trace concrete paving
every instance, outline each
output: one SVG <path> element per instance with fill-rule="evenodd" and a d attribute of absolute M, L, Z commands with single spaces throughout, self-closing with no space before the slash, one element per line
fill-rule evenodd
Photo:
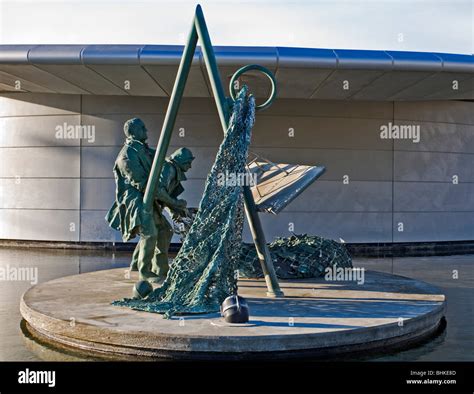
<path fill-rule="evenodd" d="M 251 317 L 248 325 L 232 325 L 225 323 L 219 314 L 176 316 L 168 320 L 159 315 L 110 305 L 113 300 L 130 296 L 136 273 L 127 279 L 124 269 L 119 268 L 63 277 L 33 287 L 24 294 L 21 303 L 21 314 L 35 333 L 53 342 L 83 350 L 116 355 L 182 359 L 197 358 L 293 357 L 305 353 L 322 356 L 401 345 L 425 338 L 436 330 L 445 312 L 445 297 L 438 289 L 426 283 L 390 274 L 371 271 L 366 271 L 363 285 L 353 281 L 327 281 L 323 278 L 308 280 L 297 280 L 280 282 L 286 298 L 272 299 L 265 297 L 266 288 L 261 280 L 239 280 L 239 293 L 248 299 Z"/>

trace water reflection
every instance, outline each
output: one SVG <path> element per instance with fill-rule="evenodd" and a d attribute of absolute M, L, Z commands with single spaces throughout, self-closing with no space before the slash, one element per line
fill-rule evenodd
<path fill-rule="evenodd" d="M 379 361 L 461 361 L 474 359 L 474 340 L 472 334 L 473 319 L 472 310 L 472 300 L 474 296 L 473 274 L 474 255 L 420 258 L 372 259 L 361 258 L 354 261 L 354 265 L 368 269 L 393 273 L 426 281 L 440 287 L 447 296 L 448 304 L 447 320 L 449 327 L 435 338 L 413 348 L 393 354 L 359 356 L 355 359 Z M 38 269 L 38 282 L 42 283 L 54 279 L 70 275 L 112 268 L 128 267 L 132 252 L 117 252 L 98 250 L 90 251 L 72 250 L 26 249 L 2 248 L 0 252 L 0 268 L 12 268 L 29 267 Z M 49 360 L 75 361 L 80 360 L 94 360 L 96 357 L 48 346 L 33 339 L 22 331 L 19 307 L 21 296 L 32 284 L 27 281 L 0 281 L 0 361 L 26 361 Z M 458 271 L 458 279 L 453 279 L 453 270 Z"/>
<path fill-rule="evenodd" d="M 2 248 L 0 252 L 0 266 L 4 269 L 16 269 L 22 267 L 37 268 L 38 274 L 38 284 L 57 278 L 93 271 L 123 267 L 127 267 L 130 260 L 131 253 L 127 252 L 93 251 L 40 249 L 24 249 Z M 19 305 L 22 294 L 33 285 L 28 281 L 0 281 L 0 361 L 35 361 L 44 359 L 36 352 L 32 352 L 25 344 L 20 326 L 21 316 L 19 309 Z"/>

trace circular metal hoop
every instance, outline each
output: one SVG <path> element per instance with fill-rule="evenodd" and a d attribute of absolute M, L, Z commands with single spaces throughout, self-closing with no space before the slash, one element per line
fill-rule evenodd
<path fill-rule="evenodd" d="M 241 68 L 234 73 L 230 81 L 229 86 L 229 90 L 232 100 L 235 101 L 236 96 L 236 92 L 234 87 L 234 83 L 236 79 L 246 72 L 250 70 L 255 70 L 259 71 L 268 77 L 271 83 L 271 93 L 269 98 L 265 102 L 261 104 L 256 106 L 256 111 L 265 109 L 271 105 L 276 96 L 277 91 L 276 90 L 276 81 L 272 73 L 268 69 L 264 67 L 259 65 L 254 64 L 252 65 L 248 65 Z"/>

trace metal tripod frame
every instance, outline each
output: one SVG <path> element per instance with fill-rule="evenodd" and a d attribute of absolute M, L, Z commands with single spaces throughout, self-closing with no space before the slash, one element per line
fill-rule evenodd
<path fill-rule="evenodd" d="M 197 43 L 199 39 L 212 90 L 224 134 L 228 128 L 232 101 L 235 96 L 234 87 L 234 82 L 240 75 L 249 70 L 257 70 L 265 74 L 269 79 L 272 85 L 272 91 L 268 100 L 255 108 L 258 110 L 265 109 L 271 104 L 276 95 L 276 83 L 274 77 L 268 69 L 258 65 L 249 65 L 241 68 L 234 74 L 230 82 L 230 93 L 232 97 L 226 97 L 221 81 L 213 48 L 201 6 L 197 5 L 191 29 L 186 43 L 178 70 L 155 154 L 144 197 L 145 211 L 151 215 L 154 196 L 159 178 L 170 142 L 176 119 L 195 52 Z M 243 188 L 245 211 L 267 286 L 267 297 L 280 297 L 284 295 L 280 288 L 271 257 L 250 187 L 245 185 Z"/>

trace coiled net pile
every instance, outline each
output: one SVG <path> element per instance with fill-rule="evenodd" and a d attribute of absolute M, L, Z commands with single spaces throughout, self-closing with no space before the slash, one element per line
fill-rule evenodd
<path fill-rule="evenodd" d="M 327 239 L 321 237 L 302 234 L 304 235 L 295 235 L 285 238 L 278 238 L 269 245 L 270 252 L 277 276 L 281 279 L 288 279 L 309 278 L 323 276 L 326 269 L 335 266 L 344 268 L 352 267 L 352 260 L 344 245 L 333 240 Z M 254 244 L 243 244 L 239 265 L 239 276 L 249 278 L 260 278 L 264 276 L 258 259 Z"/>

